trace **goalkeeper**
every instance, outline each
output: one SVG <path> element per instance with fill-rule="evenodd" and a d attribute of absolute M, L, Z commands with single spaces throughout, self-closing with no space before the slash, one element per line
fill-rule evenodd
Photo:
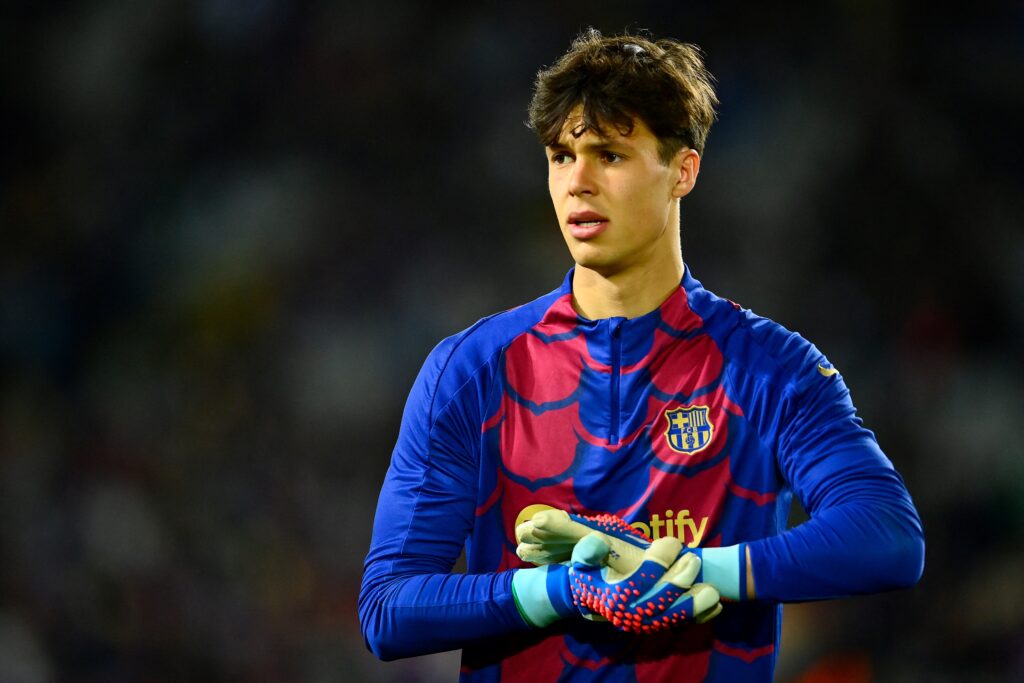
<path fill-rule="evenodd" d="M 554 292 L 517 308 L 490 317 L 441 342 L 428 357 L 411 391 L 378 506 L 359 599 L 359 616 L 367 645 L 382 660 L 461 648 L 463 681 L 771 681 L 779 644 L 782 602 L 842 597 L 912 586 L 923 571 L 924 541 L 920 519 L 901 478 L 857 416 L 843 378 L 818 349 L 801 337 L 704 289 L 680 254 L 680 203 L 695 187 L 717 100 L 698 49 L 683 43 L 632 36 L 605 37 L 592 30 L 576 39 L 568 53 L 538 75 L 528 119 L 546 150 L 549 194 L 574 266 Z M 810 520 L 792 529 L 784 528 L 794 494 L 809 513 Z M 467 573 L 450 573 L 464 548 Z"/>

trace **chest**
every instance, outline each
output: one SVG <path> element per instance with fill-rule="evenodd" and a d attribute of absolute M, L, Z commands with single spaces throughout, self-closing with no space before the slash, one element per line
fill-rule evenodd
<path fill-rule="evenodd" d="M 510 522 L 531 505 L 548 505 L 582 513 L 610 512 L 628 519 L 649 536 L 674 535 L 693 545 L 702 544 L 721 513 L 729 491 L 731 431 L 744 428 L 742 411 L 730 401 L 723 377 L 723 358 L 706 337 L 675 339 L 663 334 L 639 354 L 618 350 L 613 341 L 599 354 L 581 337 L 553 341 L 527 337 L 510 347 L 503 361 L 498 411 L 484 431 L 503 484 L 503 507 Z"/>

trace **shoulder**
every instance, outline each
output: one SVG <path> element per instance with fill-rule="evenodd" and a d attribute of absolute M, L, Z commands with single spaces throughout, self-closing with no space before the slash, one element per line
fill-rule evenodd
<path fill-rule="evenodd" d="M 698 282 L 689 278 L 691 282 L 687 288 L 691 309 L 702 319 L 706 333 L 712 337 L 730 365 L 741 367 L 747 373 L 765 379 L 780 388 L 797 389 L 815 377 L 830 377 L 836 373 L 830 362 L 816 346 L 801 335 L 770 319 L 756 314 L 730 300 L 718 296 L 706 289 Z"/>
<path fill-rule="evenodd" d="M 482 372 L 489 372 L 495 367 L 494 362 L 513 340 L 535 326 L 562 295 L 558 289 L 526 304 L 482 318 L 469 327 L 444 339 L 430 352 L 419 378 L 429 386 L 433 404 L 443 404 L 457 394 L 459 390 Z"/>

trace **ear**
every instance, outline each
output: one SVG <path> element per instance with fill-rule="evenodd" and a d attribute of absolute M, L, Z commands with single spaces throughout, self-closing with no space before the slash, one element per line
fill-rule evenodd
<path fill-rule="evenodd" d="M 695 150 L 685 147 L 678 151 L 670 163 L 671 168 L 679 173 L 673 177 L 675 181 L 672 188 L 672 196 L 677 199 L 688 195 L 695 185 L 700 167 L 700 156 Z"/>

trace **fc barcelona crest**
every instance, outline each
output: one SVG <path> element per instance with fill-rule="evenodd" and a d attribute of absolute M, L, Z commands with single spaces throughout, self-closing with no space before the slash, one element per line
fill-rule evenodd
<path fill-rule="evenodd" d="M 709 417 L 709 408 L 705 406 L 695 406 L 666 411 L 665 414 L 668 424 L 665 435 L 668 445 L 674 450 L 681 453 L 691 454 L 701 451 L 709 445 L 714 431 L 714 426 Z"/>

